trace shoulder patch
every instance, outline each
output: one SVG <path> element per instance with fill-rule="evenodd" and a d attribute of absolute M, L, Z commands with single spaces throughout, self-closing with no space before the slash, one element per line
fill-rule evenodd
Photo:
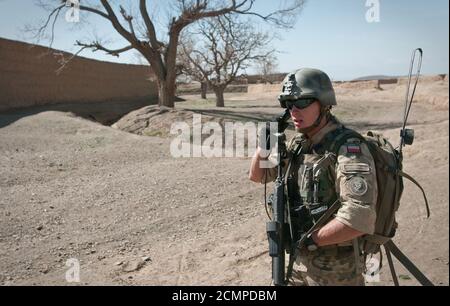
<path fill-rule="evenodd" d="M 347 182 L 350 192 L 354 195 L 358 196 L 362 196 L 366 194 L 368 190 L 368 185 L 365 179 L 361 177 L 357 176 L 356 176 L 352 178 Z"/>

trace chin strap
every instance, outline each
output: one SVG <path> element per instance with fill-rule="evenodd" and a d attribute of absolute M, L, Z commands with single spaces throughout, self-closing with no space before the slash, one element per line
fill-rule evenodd
<path fill-rule="evenodd" d="M 299 132 L 303 134 L 306 134 L 313 130 L 319 126 L 324 116 L 327 116 L 327 121 L 329 121 L 331 115 L 330 111 L 330 107 L 322 107 L 321 110 L 320 114 L 316 120 L 314 124 L 309 127 L 303 129 L 299 129 Z"/>

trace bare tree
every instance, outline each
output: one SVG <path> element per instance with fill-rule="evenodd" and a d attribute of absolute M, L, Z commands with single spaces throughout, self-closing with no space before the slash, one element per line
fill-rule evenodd
<path fill-rule="evenodd" d="M 179 58 L 182 63 L 184 73 L 188 74 L 198 81 L 205 83 L 213 90 L 216 96 L 216 107 L 224 107 L 224 90 L 233 82 L 237 80 L 239 74 L 245 71 L 251 64 L 270 56 L 274 53 L 274 50 L 267 48 L 270 44 L 271 39 L 267 33 L 257 31 L 252 25 L 250 21 L 242 21 L 235 17 L 227 15 L 199 22 L 196 32 L 188 32 L 189 35 L 182 39 Z"/>
<path fill-rule="evenodd" d="M 277 59 L 275 55 L 273 54 L 272 54 L 259 60 L 258 59 L 256 66 L 261 79 L 264 83 L 268 83 L 272 84 L 273 83 L 273 79 L 272 75 L 276 72 L 278 65 Z"/>
<path fill-rule="evenodd" d="M 191 64 L 188 54 L 192 52 L 194 47 L 192 42 L 193 41 L 185 38 L 181 38 L 179 51 L 177 61 L 181 71 L 181 75 L 179 75 L 190 82 L 195 81 L 200 83 L 200 93 L 201 99 L 207 99 L 208 83 L 208 77 L 204 77 L 206 76 L 200 72 Z"/>
<path fill-rule="evenodd" d="M 94 1 L 82 0 L 77 7 L 81 11 L 96 15 L 109 22 L 116 32 L 122 36 L 126 43 L 122 48 L 114 49 L 109 48 L 99 40 L 84 42 L 79 40 L 75 43 L 81 48 L 76 54 L 85 49 L 98 50 L 117 57 L 124 52 L 134 49 L 141 53 L 151 66 L 157 80 L 159 95 L 159 105 L 174 107 L 175 88 L 177 71 L 176 66 L 177 49 L 181 33 L 186 27 L 203 19 L 231 14 L 248 15 L 256 17 L 281 27 L 289 28 L 293 26 L 296 17 L 303 6 L 305 0 L 283 0 L 279 9 L 267 14 L 260 14 L 255 9 L 255 0 L 172 0 L 167 2 L 173 6 L 170 13 L 174 16 L 169 18 L 166 35 L 157 32 L 156 22 L 162 22 L 149 14 L 146 0 L 139 0 L 139 13 L 134 16 L 127 11 L 124 6 L 115 4 L 123 1 L 98 0 Z M 51 27 L 51 42 L 53 42 L 56 21 L 68 2 L 78 2 L 78 0 L 38 0 L 39 4 L 50 12 L 48 18 L 38 30 L 38 35 L 42 34 L 47 28 Z M 142 33 L 137 29 L 143 29 Z"/>

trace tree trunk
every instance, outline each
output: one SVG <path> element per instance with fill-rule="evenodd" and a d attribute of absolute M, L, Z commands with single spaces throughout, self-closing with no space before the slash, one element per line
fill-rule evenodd
<path fill-rule="evenodd" d="M 205 82 L 201 82 L 201 98 L 203 99 L 207 99 L 207 83 Z"/>
<path fill-rule="evenodd" d="M 164 73 L 165 69 L 163 64 L 159 57 L 155 56 L 153 57 L 147 54 L 146 58 L 152 68 L 154 73 L 156 77 L 156 81 L 158 90 L 158 105 L 167 107 L 174 108 L 174 100 L 176 91 L 175 82 L 175 77 L 170 78 L 169 76 Z"/>
<path fill-rule="evenodd" d="M 158 96 L 159 94 L 158 104 L 159 106 L 163 106 L 171 108 L 174 108 L 175 88 L 175 83 L 174 81 L 171 85 L 171 82 L 163 81 L 159 81 L 158 88 Z"/>
<path fill-rule="evenodd" d="M 216 97 L 216 107 L 224 107 L 224 88 L 220 87 L 219 88 L 215 88 L 214 90 Z"/>
<path fill-rule="evenodd" d="M 176 91 L 176 62 L 177 48 L 179 39 L 179 35 L 182 28 L 176 28 L 175 24 L 171 24 L 169 35 L 170 36 L 168 45 L 167 49 L 164 54 L 164 59 L 165 69 L 163 69 L 164 80 L 161 84 L 160 95 L 160 106 L 164 106 L 174 108 L 174 103 Z M 163 92 L 161 96 L 161 91 Z"/>

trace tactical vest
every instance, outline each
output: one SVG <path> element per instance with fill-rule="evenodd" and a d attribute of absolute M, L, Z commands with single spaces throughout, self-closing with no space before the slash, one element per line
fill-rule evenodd
<path fill-rule="evenodd" d="M 320 143 L 316 144 L 309 148 L 304 148 L 304 138 L 298 138 L 289 149 L 288 147 L 290 159 L 286 177 L 287 192 L 289 204 L 289 212 L 294 233 L 292 233 L 295 237 L 299 237 L 311 227 L 328 209 L 338 198 L 335 186 L 336 174 L 335 168 L 337 156 L 333 153 L 329 153 L 330 148 L 333 144 L 334 140 L 343 130 L 339 126 L 336 130 L 332 131 L 325 136 Z"/>

